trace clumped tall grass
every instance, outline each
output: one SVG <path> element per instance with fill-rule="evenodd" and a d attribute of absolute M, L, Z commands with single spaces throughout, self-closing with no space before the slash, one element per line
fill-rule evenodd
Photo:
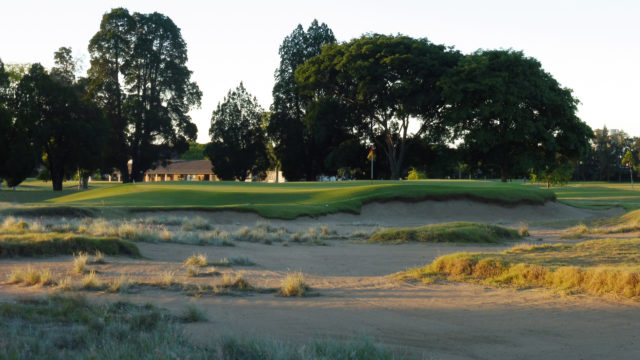
<path fill-rule="evenodd" d="M 86 266 L 88 262 L 89 256 L 86 252 L 79 252 L 78 254 L 74 254 L 73 263 L 73 272 L 77 274 L 83 274 L 87 271 Z"/>
<path fill-rule="evenodd" d="M 29 230 L 29 224 L 22 219 L 18 219 L 12 216 L 8 216 L 0 225 L 0 233 L 23 233 Z"/>
<path fill-rule="evenodd" d="M 95 271 L 91 270 L 88 274 L 83 277 L 81 283 L 82 284 L 81 288 L 87 290 L 99 290 L 103 288 L 103 283 L 99 278 Z"/>
<path fill-rule="evenodd" d="M 200 275 L 200 271 L 199 267 L 192 265 L 188 265 L 186 268 L 186 276 L 191 277 L 197 277 Z"/>
<path fill-rule="evenodd" d="M 304 296 L 308 293 L 309 287 L 303 273 L 299 271 L 291 273 L 288 273 L 281 283 L 281 287 L 279 293 L 281 296 L 290 297 L 299 297 Z"/>
<path fill-rule="evenodd" d="M 96 264 L 105 264 L 106 262 L 104 253 L 98 250 L 95 251 L 97 252 L 95 252 L 92 260 L 91 263 Z"/>
<path fill-rule="evenodd" d="M 175 275 L 176 275 L 175 271 L 165 271 L 161 273 L 159 278 L 156 283 L 162 286 L 171 286 L 175 284 Z"/>
<path fill-rule="evenodd" d="M 23 284 L 29 286 L 40 285 L 44 286 L 49 285 L 56 285 L 57 282 L 52 273 L 50 269 L 46 268 L 42 269 L 37 269 L 29 265 L 25 269 L 19 268 L 12 270 L 9 274 L 6 284 L 15 285 L 19 284 Z"/>
<path fill-rule="evenodd" d="M 196 217 L 192 219 L 185 219 L 181 227 L 182 232 L 183 231 L 190 231 L 207 230 L 211 230 L 211 226 L 208 221 L 204 219 L 201 217 Z"/>
<path fill-rule="evenodd" d="M 208 262 L 207 255 L 203 253 L 198 253 L 200 254 L 195 254 L 188 258 L 184 261 L 184 265 L 191 266 L 204 267 L 208 265 Z"/>
<path fill-rule="evenodd" d="M 607 294 L 636 299 L 640 299 L 640 238 L 631 240 L 594 240 L 572 245 L 543 245 L 539 246 L 521 245 L 500 253 L 459 253 L 442 256 L 427 266 L 413 269 L 397 274 L 399 278 L 431 282 L 435 278 L 443 277 L 450 280 L 476 282 L 492 285 L 521 287 L 542 287 L 564 291 L 570 293 L 585 293 L 599 295 Z"/>
<path fill-rule="evenodd" d="M 130 288 L 131 284 L 131 280 L 124 274 L 123 273 L 120 277 L 115 279 L 108 284 L 107 291 L 110 292 L 125 292 Z"/>
<path fill-rule="evenodd" d="M 228 275 L 224 275 L 221 282 L 220 287 L 227 289 L 245 290 L 249 290 L 253 288 L 249 282 L 241 275 L 234 277 Z"/>

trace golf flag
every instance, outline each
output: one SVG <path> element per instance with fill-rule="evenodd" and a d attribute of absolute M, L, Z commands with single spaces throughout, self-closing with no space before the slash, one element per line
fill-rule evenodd
<path fill-rule="evenodd" d="M 370 160 L 375 160 L 375 157 L 374 148 L 372 145 L 370 148 L 369 154 L 368 152 L 367 159 Z"/>

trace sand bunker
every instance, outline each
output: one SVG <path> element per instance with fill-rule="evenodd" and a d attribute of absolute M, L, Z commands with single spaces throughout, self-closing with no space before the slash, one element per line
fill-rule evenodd
<path fill-rule="evenodd" d="M 363 335 L 390 346 L 404 349 L 417 358 L 455 359 L 620 358 L 640 358 L 637 336 L 640 331 L 640 304 L 634 301 L 591 296 L 564 296 L 542 289 L 514 290 L 467 284 L 445 283 L 429 285 L 397 282 L 386 275 L 411 267 L 423 265 L 444 254 L 462 251 L 499 251 L 511 245 L 451 244 L 418 244 L 386 245 L 330 240 L 328 246 L 288 245 L 237 242 L 235 247 L 196 246 L 167 243 L 138 243 L 144 258 L 107 257 L 107 264 L 94 266 L 103 279 L 116 278 L 123 274 L 140 281 L 152 279 L 167 271 L 175 271 L 177 282 L 205 285 L 220 281 L 220 277 L 187 277 L 182 263 L 193 253 L 205 253 L 211 261 L 227 257 L 246 257 L 255 262 L 254 266 L 219 267 L 219 271 L 228 276 L 243 275 L 252 285 L 264 288 L 277 287 L 288 271 L 303 270 L 310 285 L 320 296 L 304 298 L 284 298 L 271 294 L 254 293 L 243 296 L 212 296 L 192 297 L 183 292 L 154 289 L 135 290 L 127 293 L 82 292 L 93 301 L 128 301 L 136 303 L 152 303 L 178 314 L 188 304 L 194 304 L 206 314 L 209 321 L 185 325 L 188 340 L 207 346 L 216 336 L 228 334 L 260 338 L 273 338 L 296 342 L 325 336 L 341 338 Z M 254 213 L 177 211 L 140 213 L 135 216 L 202 216 L 218 227 L 232 229 L 241 226 L 255 226 L 259 220 L 294 230 L 325 224 L 340 232 L 383 227 L 413 226 L 450 221 L 476 221 L 510 226 L 525 222 L 539 229 L 532 230 L 532 239 L 557 242 L 560 232 L 550 230 L 549 226 L 565 221 L 581 221 L 620 214 L 622 210 L 597 211 L 580 209 L 553 202 L 542 205 L 523 205 L 508 207 L 465 200 L 373 203 L 364 206 L 360 215 L 340 213 L 314 218 L 305 217 L 290 221 L 264 219 Z M 47 258 L 13 258 L 0 260 L 0 273 L 7 274 L 17 266 L 49 267 L 54 274 L 67 274 L 71 268 L 71 255 Z M 0 302 L 55 291 L 49 288 L 0 285 Z"/>
<path fill-rule="evenodd" d="M 171 216 L 202 217 L 225 230 L 231 230 L 243 226 L 253 226 L 260 221 L 267 221 L 273 226 L 286 228 L 291 231 L 305 230 L 314 226 L 326 225 L 341 234 L 351 233 L 360 230 L 370 230 L 373 226 L 388 227 L 405 227 L 457 221 L 481 222 L 515 227 L 524 222 L 534 228 L 539 224 L 553 222 L 586 221 L 597 218 L 617 216 L 625 212 L 620 207 L 607 210 L 591 210 L 572 207 L 558 202 L 549 202 L 543 205 L 527 205 L 507 206 L 468 200 L 430 201 L 414 202 L 416 203 L 397 201 L 364 204 L 360 214 L 344 213 L 331 214 L 315 218 L 303 217 L 293 220 L 265 219 L 254 213 L 227 211 L 208 212 L 198 211 L 170 211 Z M 153 212 L 140 212 L 138 217 L 155 216 L 163 213 Z"/>

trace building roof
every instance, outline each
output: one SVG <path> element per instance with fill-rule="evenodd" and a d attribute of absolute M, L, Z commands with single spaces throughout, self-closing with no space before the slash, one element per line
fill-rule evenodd
<path fill-rule="evenodd" d="M 146 171 L 146 174 L 188 174 L 192 175 L 201 174 L 213 174 L 212 163 L 208 160 L 172 160 L 165 166 L 160 165 L 155 169 L 150 169 Z"/>

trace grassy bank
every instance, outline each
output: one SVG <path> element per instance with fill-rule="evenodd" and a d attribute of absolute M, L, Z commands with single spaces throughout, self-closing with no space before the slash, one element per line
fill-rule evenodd
<path fill-rule="evenodd" d="M 559 201 L 567 204 L 573 206 L 591 209 L 606 209 L 614 207 L 622 207 L 628 211 L 640 209 L 640 189 L 639 185 L 632 189 L 630 184 L 595 182 L 579 182 L 577 183 L 572 183 L 566 186 L 555 188 L 554 190 Z"/>
<path fill-rule="evenodd" d="M 464 222 L 452 222 L 450 223 L 436 224 L 412 228 L 397 228 L 383 230 L 375 233 L 369 238 L 369 242 L 388 243 L 425 242 L 450 242 L 473 243 L 498 243 L 510 239 L 521 238 L 517 231 L 494 225 Z"/>
<path fill-rule="evenodd" d="M 569 238 L 578 238 L 582 235 L 587 234 L 606 234 L 623 233 L 640 231 L 640 210 L 635 210 L 612 219 L 607 219 L 599 221 L 590 226 L 583 224 L 566 229 L 564 237 Z"/>
<path fill-rule="evenodd" d="M 520 184 L 488 181 L 353 181 L 326 183 L 307 182 L 278 184 L 225 182 L 180 182 L 123 184 L 104 186 L 90 190 L 59 194 L 55 197 L 43 197 L 40 201 L 26 190 L 25 201 L 20 201 L 15 194 L 7 195 L 11 190 L 0 191 L 0 202 L 19 203 L 24 207 L 68 206 L 94 209 L 109 208 L 113 209 L 150 210 L 191 209 L 253 211 L 265 217 L 291 219 L 304 215 L 315 216 L 342 211 L 358 213 L 363 204 L 374 201 L 387 201 L 397 199 L 416 201 L 427 199 L 443 200 L 452 199 L 468 199 L 510 205 L 521 203 L 540 204 L 555 198 L 554 192 Z"/>
<path fill-rule="evenodd" d="M 297 345 L 271 340 L 242 339 L 233 337 L 223 337 L 213 341 L 209 347 L 200 347 L 192 344 L 181 329 L 181 322 L 198 321 L 204 320 L 204 315 L 193 308 L 186 308 L 184 313 L 176 316 L 150 305 L 137 305 L 121 302 L 109 304 L 91 304 L 84 299 L 54 296 L 43 299 L 24 300 L 17 303 L 4 303 L 0 305 L 0 358 L 17 359 L 85 359 L 89 358 L 106 359 L 166 359 L 170 358 L 209 359 L 286 359 L 290 360 L 317 359 L 398 359 L 403 358 L 366 339 L 343 342 L 331 340 L 315 340 L 302 345 Z"/>
<path fill-rule="evenodd" d="M 395 275 L 399 278 L 406 280 L 417 280 L 429 283 L 439 279 L 470 282 L 501 286 L 511 286 L 519 288 L 542 287 L 564 291 L 570 293 L 607 294 L 636 299 L 640 298 L 640 239 L 620 240 L 593 240 L 571 245 L 566 244 L 531 246 L 518 246 L 502 252 L 458 253 L 442 256 L 432 263 L 421 268 L 415 268 Z"/>
<path fill-rule="evenodd" d="M 0 234 L 0 257 L 25 256 L 39 256 L 70 255 L 81 251 L 88 252 L 94 252 L 98 251 L 110 255 L 116 255 L 121 254 L 139 257 L 140 253 L 138 248 L 134 243 L 114 237 L 96 237 L 71 234 L 57 233 L 27 233 L 23 234 Z"/>

